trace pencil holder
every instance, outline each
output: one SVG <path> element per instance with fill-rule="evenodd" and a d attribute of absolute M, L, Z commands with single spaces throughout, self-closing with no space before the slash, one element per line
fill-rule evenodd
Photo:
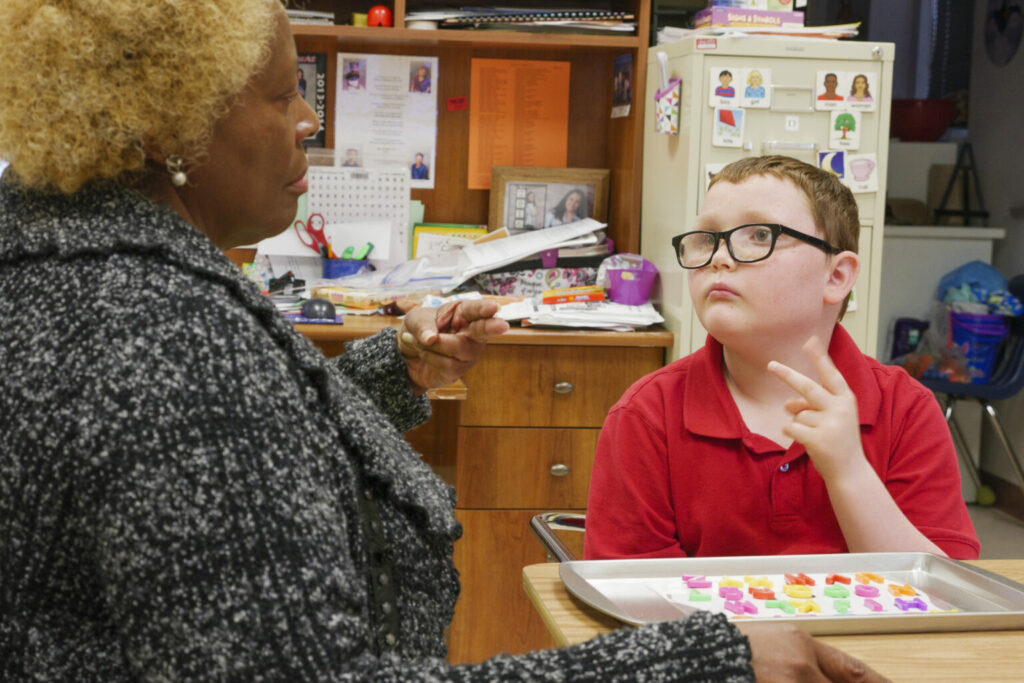
<path fill-rule="evenodd" d="M 663 134 L 678 135 L 679 129 L 680 98 L 682 81 L 677 78 L 669 80 L 667 88 L 655 92 L 655 117 L 656 131 Z"/>
<path fill-rule="evenodd" d="M 366 260 L 343 259 L 325 259 L 322 259 L 322 276 L 326 279 L 337 279 L 358 273 L 366 263 Z"/>

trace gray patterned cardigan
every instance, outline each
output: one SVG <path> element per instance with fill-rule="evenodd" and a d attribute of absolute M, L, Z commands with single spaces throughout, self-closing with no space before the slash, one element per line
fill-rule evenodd
<path fill-rule="evenodd" d="M 201 233 L 168 210 L 124 189 L 89 190 L 68 198 L 25 191 L 13 184 L 10 170 L 0 182 L 0 650 L 0 680 L 291 680 L 750 680 L 748 642 L 719 616 L 699 615 L 683 621 L 612 633 L 579 646 L 455 667 L 445 663 L 444 629 L 451 620 L 459 584 L 450 556 L 461 530 L 453 515 L 453 494 L 405 442 L 401 434 L 427 417 L 430 404 L 411 394 L 391 332 L 352 344 L 345 355 L 328 361 L 300 335 Z M 356 497 L 362 489 L 375 501 L 383 524 L 383 560 L 390 565 L 399 628 L 394 648 L 380 638 L 385 621 L 373 592 L 368 544 Z"/>

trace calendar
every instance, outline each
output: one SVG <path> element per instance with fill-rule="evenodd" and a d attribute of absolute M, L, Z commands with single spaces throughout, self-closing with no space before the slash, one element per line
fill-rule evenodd
<path fill-rule="evenodd" d="M 308 172 L 309 189 L 307 197 L 308 214 L 320 213 L 328 224 L 389 221 L 391 232 L 387 235 L 368 236 L 375 246 L 369 260 L 379 269 L 390 267 L 407 260 L 408 250 L 410 191 L 410 174 L 405 168 L 377 169 L 310 166 Z"/>

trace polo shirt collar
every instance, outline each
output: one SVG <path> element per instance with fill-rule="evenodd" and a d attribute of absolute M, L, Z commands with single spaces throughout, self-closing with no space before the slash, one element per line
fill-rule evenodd
<path fill-rule="evenodd" d="M 736 404 L 726 385 L 722 364 L 722 345 L 709 334 L 704 347 L 694 354 L 691 370 L 687 373 L 683 417 L 685 429 L 691 433 L 714 438 L 741 439 L 745 430 Z M 860 425 L 873 426 L 878 419 L 882 396 L 868 361 L 843 327 L 838 323 L 834 329 L 828 352 L 830 357 L 857 398 Z"/>

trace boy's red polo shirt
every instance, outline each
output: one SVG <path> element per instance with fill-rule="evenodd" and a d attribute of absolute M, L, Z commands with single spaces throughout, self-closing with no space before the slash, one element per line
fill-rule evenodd
<path fill-rule="evenodd" d="M 638 380 L 611 409 L 601 433 L 589 490 L 585 558 L 761 555 L 847 552 L 847 547 L 829 500 L 825 484 L 799 442 L 786 449 L 747 429 L 726 386 L 722 369 L 722 345 L 709 336 L 704 348 Z M 858 399 L 863 449 L 867 458 L 902 511 L 915 526 L 952 558 L 975 559 L 981 549 L 961 495 L 959 468 L 949 431 L 935 397 L 901 368 L 884 365 L 862 354 L 846 331 L 837 324 L 828 353 Z"/>

